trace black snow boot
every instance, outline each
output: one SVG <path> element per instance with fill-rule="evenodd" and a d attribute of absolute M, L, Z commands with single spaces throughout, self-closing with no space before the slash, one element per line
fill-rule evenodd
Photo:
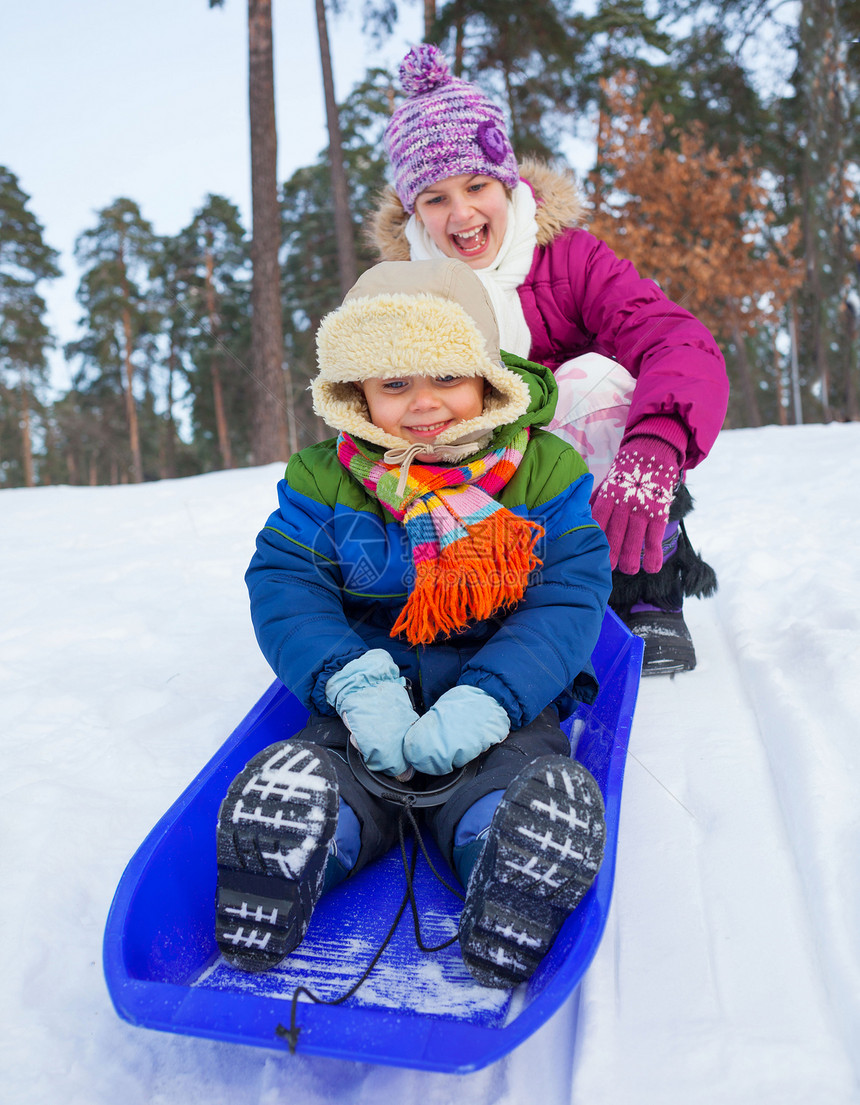
<path fill-rule="evenodd" d="M 690 597 L 708 598 L 717 591 L 717 578 L 713 569 L 693 547 L 687 534 L 683 518 L 693 509 L 693 499 L 683 483 L 677 491 L 669 512 L 669 522 L 664 540 L 664 562 L 659 572 L 652 574 L 641 571 L 632 576 L 613 570 L 613 587 L 609 604 L 633 633 L 642 638 L 644 645 L 642 676 L 669 675 L 696 668 L 696 655 L 692 639 L 682 613 L 684 599 Z"/>
<path fill-rule="evenodd" d="M 605 838 L 604 803 L 597 783 L 584 766 L 562 755 L 547 755 L 530 762 L 508 786 L 492 820 L 485 846 L 470 876 L 458 935 L 464 962 L 475 979 L 483 985 L 508 989 L 530 978 L 556 938 L 567 916 L 576 908 L 597 875 L 603 856 Z"/>
<path fill-rule="evenodd" d="M 642 676 L 671 675 L 681 672 L 693 670 L 696 666 L 696 653 L 690 633 L 680 610 L 674 611 L 651 609 L 630 612 L 622 618 L 632 633 L 642 638 L 644 642 Z"/>
<path fill-rule="evenodd" d="M 253 758 L 232 782 L 219 810 L 217 829 L 218 882 L 216 908 L 216 940 L 225 959 L 234 966 L 251 972 L 271 969 L 293 951 L 303 938 L 322 890 L 329 845 L 337 826 L 339 799 L 335 771 L 327 752 L 318 746 L 294 740 L 271 745 Z"/>

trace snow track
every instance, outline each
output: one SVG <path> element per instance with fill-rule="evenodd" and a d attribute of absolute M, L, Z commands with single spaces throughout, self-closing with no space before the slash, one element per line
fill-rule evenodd
<path fill-rule="evenodd" d="M 811 914 L 803 878 L 803 826 L 790 831 L 763 732 L 722 624 L 718 599 L 690 613 L 691 628 L 702 658 L 697 671 L 670 681 L 649 680 L 643 683 L 626 776 L 615 898 L 603 944 L 583 986 L 581 1059 L 574 1085 L 576 1102 L 713 1103 L 729 1100 L 777 1105 L 855 1101 L 855 1076 L 820 951 L 822 935 Z M 626 1056 L 620 1070 L 613 1057 Z"/>
<path fill-rule="evenodd" d="M 727 432 L 689 486 L 700 505 L 689 521 L 690 538 L 720 574 L 717 598 L 688 604 L 688 619 L 700 660 L 696 672 L 643 682 L 626 774 L 614 900 L 604 940 L 579 993 L 579 1036 L 571 1051 L 576 998 L 513 1055 L 485 1071 L 459 1078 L 274 1054 L 136 1029 L 115 1016 L 100 973 L 101 936 L 108 907 L 122 869 L 144 836 L 271 680 L 253 639 L 242 576 L 257 531 L 274 503 L 279 465 L 139 487 L 0 491 L 0 745 L 3 757 L 0 866 L 5 901 L 36 903 L 36 909 L 3 913 L 4 985 L 0 989 L 0 1086 L 14 1105 L 280 1105 L 360 1105 L 419 1097 L 425 1105 L 779 1105 L 860 1105 L 860 689 L 860 499 L 857 475 L 860 425 Z"/>

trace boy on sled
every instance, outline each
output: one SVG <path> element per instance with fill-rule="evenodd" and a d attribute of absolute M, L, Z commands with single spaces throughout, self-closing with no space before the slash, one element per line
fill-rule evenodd
<path fill-rule="evenodd" d="M 557 387 L 549 369 L 500 352 L 496 319 L 482 283 L 463 261 L 386 262 L 364 273 L 339 308 L 324 319 L 317 336 L 319 372 L 312 385 L 315 411 L 339 436 L 295 453 L 279 486 L 279 506 L 260 533 L 246 577 L 259 646 L 278 676 L 311 712 L 304 731 L 257 754 L 231 784 L 220 810 L 217 831 L 218 871 L 216 938 L 227 961 L 250 972 L 274 967 L 300 944 L 320 895 L 390 849 L 401 807 L 365 790 L 348 764 L 347 745 L 357 745 L 369 770 L 401 780 L 443 776 L 476 760 L 476 768 L 444 803 L 425 812 L 426 825 L 467 891 L 458 934 L 463 960 L 481 984 L 509 988 L 530 977 L 598 873 L 605 835 L 601 794 L 589 772 L 574 760 L 560 722 L 598 691 L 590 663 L 612 583 L 607 540 L 590 515 L 591 477 L 575 449 L 543 429 L 553 417 Z"/>

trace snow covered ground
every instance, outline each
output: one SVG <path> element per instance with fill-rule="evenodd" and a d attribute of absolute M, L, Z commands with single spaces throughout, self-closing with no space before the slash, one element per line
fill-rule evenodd
<path fill-rule="evenodd" d="M 483 1072 L 456 1077 L 285 1055 L 133 1028 L 114 1014 L 101 971 L 101 934 L 113 892 L 125 865 L 150 828 L 272 680 L 253 638 L 242 577 L 257 531 L 273 505 L 280 466 L 121 488 L 8 490 L 0 492 L 0 868 L 3 983 L 0 994 L 0 1099 L 16 1105 L 322 1105 L 422 1100 L 425 1105 L 719 1105 L 853 1105 L 860 1102 L 860 571 L 860 424 L 727 432 L 689 484 L 700 505 L 689 525 L 691 538 L 721 575 L 719 596 L 687 607 L 700 662 L 694 673 L 643 682 L 628 759 L 613 907 L 600 950 L 582 986 L 577 1054 L 570 1058 L 571 1003 L 514 1054 Z"/>

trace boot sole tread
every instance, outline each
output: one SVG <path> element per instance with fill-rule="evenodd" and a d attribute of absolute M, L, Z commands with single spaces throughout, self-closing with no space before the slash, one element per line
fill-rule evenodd
<path fill-rule="evenodd" d="M 562 757 L 544 757 L 532 764 L 509 787 L 499 807 L 484 850 L 470 880 L 461 923 L 461 952 L 472 975 L 484 985 L 511 988 L 530 977 L 553 943 L 567 917 L 580 902 L 593 881 L 602 860 L 605 838 L 602 797 L 595 782 L 580 764 Z"/>
<path fill-rule="evenodd" d="M 258 971 L 274 967 L 301 942 L 321 891 L 329 843 L 335 831 L 338 812 L 338 793 L 334 768 L 317 746 L 289 741 L 266 749 L 253 758 L 232 782 L 219 810 L 217 833 L 218 886 L 216 904 L 216 942 L 227 961 L 243 970 Z"/>

